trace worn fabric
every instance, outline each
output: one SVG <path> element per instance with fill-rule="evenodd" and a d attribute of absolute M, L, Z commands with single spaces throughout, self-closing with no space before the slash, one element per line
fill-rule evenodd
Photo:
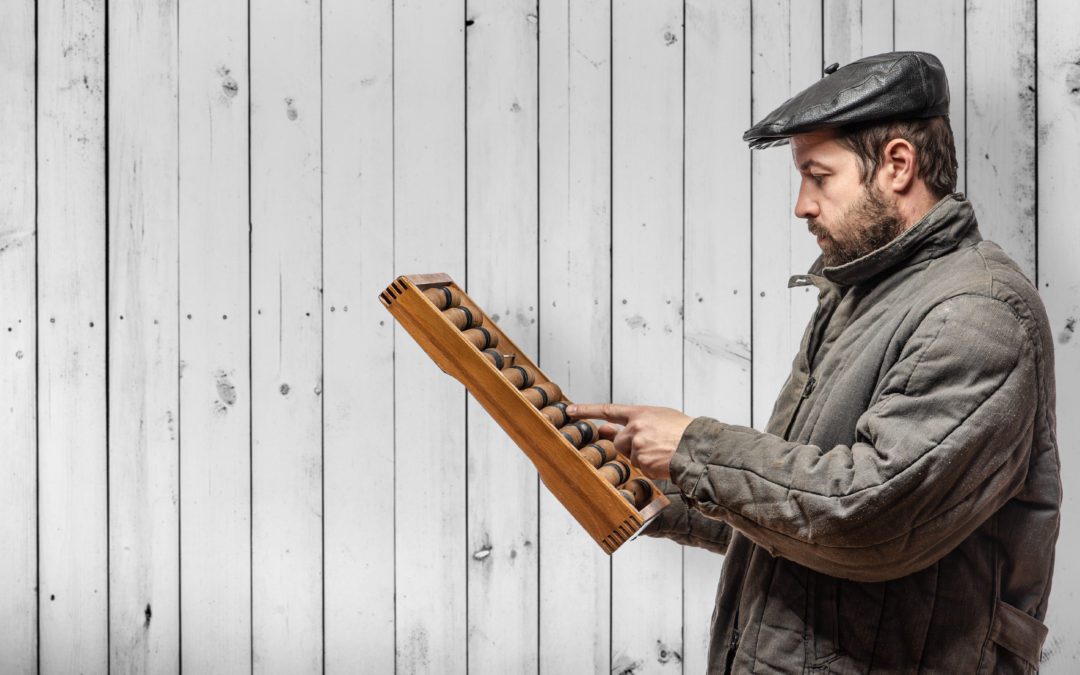
<path fill-rule="evenodd" d="M 792 278 L 792 286 L 815 285 L 819 302 L 765 432 L 701 417 L 689 425 L 670 464 L 672 503 L 645 531 L 726 554 L 712 627 L 709 672 L 766 673 L 966 672 L 1019 673 L 1037 670 L 1058 531 L 1061 490 L 1055 427 L 1055 393 L 1052 339 L 1043 305 L 1031 283 L 997 245 L 981 239 L 971 205 L 961 194 L 943 198 L 924 218 L 888 245 L 844 266 L 822 269 L 820 259 L 808 274 Z"/>

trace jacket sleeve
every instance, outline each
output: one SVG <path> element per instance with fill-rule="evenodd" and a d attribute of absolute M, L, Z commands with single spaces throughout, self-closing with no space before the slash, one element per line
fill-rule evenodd
<path fill-rule="evenodd" d="M 962 295 L 941 303 L 926 316 L 904 347 L 897 362 L 882 376 L 873 405 L 858 418 L 854 444 L 825 447 L 795 443 L 751 429 L 699 417 L 688 427 L 670 464 L 672 480 L 701 513 L 725 520 L 767 550 L 825 574 L 861 581 L 881 581 L 908 575 L 942 558 L 1021 489 L 1025 479 L 1040 396 L 1034 343 L 1013 310 L 1001 300 L 979 295 Z"/>
<path fill-rule="evenodd" d="M 643 531 L 647 536 L 668 538 L 682 545 L 699 547 L 722 555 L 726 554 L 731 535 L 731 526 L 722 520 L 710 517 L 698 510 L 690 507 L 677 486 L 670 482 L 662 480 L 653 481 L 669 499 L 670 504 L 658 513 L 647 525 Z"/>

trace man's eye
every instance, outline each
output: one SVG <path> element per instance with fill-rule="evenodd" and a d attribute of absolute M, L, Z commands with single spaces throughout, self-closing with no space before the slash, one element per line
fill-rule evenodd
<path fill-rule="evenodd" d="M 825 177 L 825 174 L 811 174 L 811 178 L 816 184 L 821 185 Z"/>

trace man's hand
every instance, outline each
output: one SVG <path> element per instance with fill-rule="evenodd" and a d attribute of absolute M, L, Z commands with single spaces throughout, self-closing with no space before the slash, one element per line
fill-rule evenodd
<path fill-rule="evenodd" d="M 601 426 L 601 436 L 612 439 L 617 450 L 628 457 L 648 478 L 670 479 L 669 467 L 671 459 L 686 428 L 693 418 L 673 409 L 660 407 L 607 404 L 576 404 L 568 407 L 567 412 L 573 418 L 602 419 L 622 427 Z"/>

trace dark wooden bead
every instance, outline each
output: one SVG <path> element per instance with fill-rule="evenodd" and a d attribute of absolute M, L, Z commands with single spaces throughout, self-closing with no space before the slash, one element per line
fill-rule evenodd
<path fill-rule="evenodd" d="M 475 346 L 479 349 L 482 350 L 498 346 L 498 338 L 497 334 L 490 332 L 485 326 L 481 326 L 464 330 L 462 334 Z"/>
<path fill-rule="evenodd" d="M 456 327 L 460 330 L 464 330 L 479 326 L 482 322 L 482 315 L 478 312 L 466 307 L 452 307 L 443 311 L 443 315 Z"/>
<path fill-rule="evenodd" d="M 462 300 L 460 292 L 448 286 L 427 288 L 423 293 L 438 309 L 443 310 L 460 305 Z"/>

